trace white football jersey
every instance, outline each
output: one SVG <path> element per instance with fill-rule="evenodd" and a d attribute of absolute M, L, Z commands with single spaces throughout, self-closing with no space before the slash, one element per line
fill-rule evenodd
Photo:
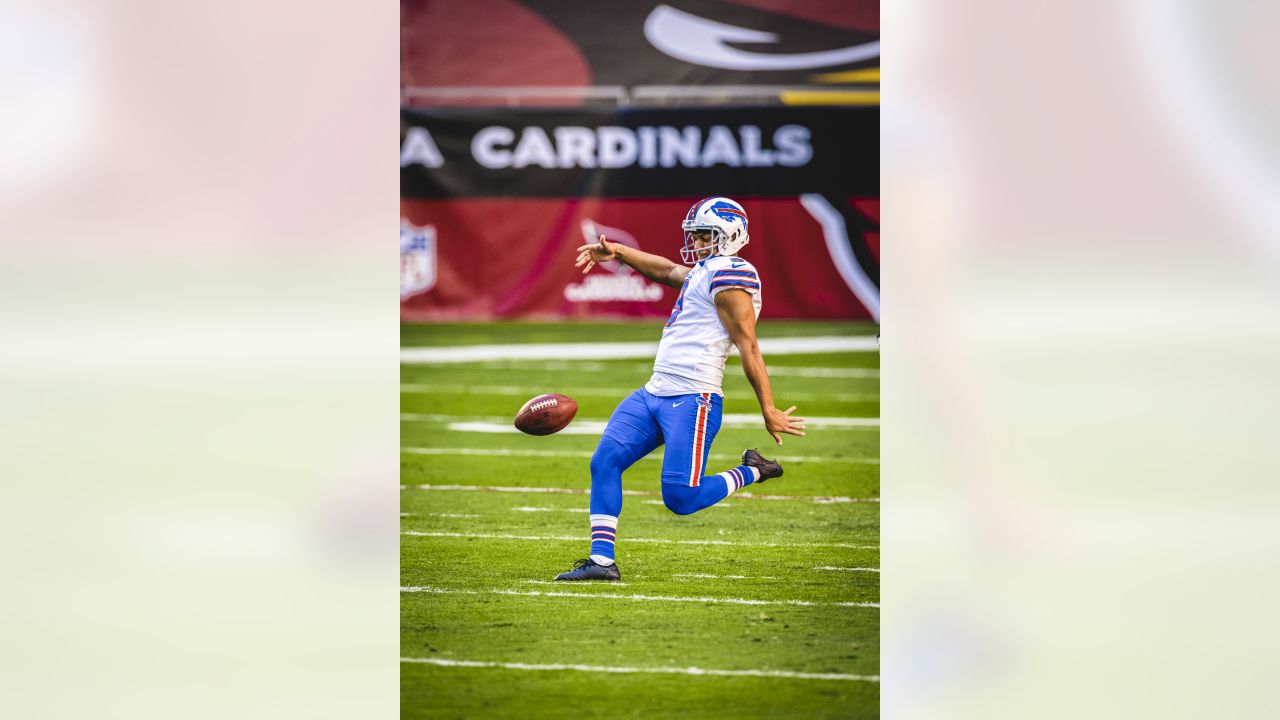
<path fill-rule="evenodd" d="M 720 320 L 714 301 L 714 295 L 729 289 L 745 290 L 751 295 L 757 320 L 762 307 L 759 274 L 750 263 L 738 257 L 713 256 L 699 262 L 690 270 L 664 329 L 654 365 L 654 374 L 645 387 L 652 394 L 663 397 L 693 393 L 711 393 L 722 395 L 722 383 L 726 359 L 732 347 L 732 340 Z"/>

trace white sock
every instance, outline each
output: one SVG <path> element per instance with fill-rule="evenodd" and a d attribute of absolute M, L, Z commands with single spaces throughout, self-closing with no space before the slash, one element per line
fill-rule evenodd
<path fill-rule="evenodd" d="M 614 564 L 614 560 L 601 555 L 596 555 L 594 554 L 590 556 L 590 560 L 594 563 L 603 566 L 609 566 Z"/>
<path fill-rule="evenodd" d="M 746 470 L 751 474 L 749 483 L 746 478 L 739 474 L 743 471 L 736 468 L 718 474 L 724 481 L 726 485 L 726 497 L 733 494 L 738 488 L 737 484 L 741 479 L 744 485 L 754 483 L 760 479 L 760 473 L 758 469 L 747 465 Z"/>

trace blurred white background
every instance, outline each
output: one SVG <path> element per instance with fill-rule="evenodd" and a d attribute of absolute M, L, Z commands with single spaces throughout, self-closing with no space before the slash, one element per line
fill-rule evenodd
<path fill-rule="evenodd" d="M 882 178 L 884 199 L 883 484 L 883 709 L 885 718 L 1269 717 L 1280 710 L 1267 678 L 1275 639 L 1278 462 L 1272 442 L 1280 362 L 1280 155 L 1275 32 L 1280 9 L 1255 2 L 1140 1 L 1055 4 L 910 2 L 883 6 Z"/>
<path fill-rule="evenodd" d="M 398 20 L 393 5 L 279 1 L 203 4 L 12 0 L 0 7 L 0 219 L 0 423 L 4 452 L 0 531 L 6 547 L 0 713 L 7 717 L 387 717 L 397 712 L 397 324 L 390 245 L 399 180 L 390 156 L 396 125 Z M 1271 437 L 1279 366 L 1280 145 L 1275 6 L 1243 2 L 942 3 L 916 0 L 886 4 L 883 15 L 884 713 L 885 717 L 1261 717 L 1280 710 L 1268 683 L 1274 640 L 1277 462 Z"/>
<path fill-rule="evenodd" d="M 0 6 L 0 213 L 4 230 L 0 256 L 0 423 L 4 453 L 0 532 L 8 549 L 0 625 L 0 715 L 7 717 L 391 717 L 398 709 L 396 278 L 390 240 L 397 221 L 398 181 L 393 158 L 398 96 L 397 9 L 393 4 L 280 2 L 118 3 L 12 0 Z"/>

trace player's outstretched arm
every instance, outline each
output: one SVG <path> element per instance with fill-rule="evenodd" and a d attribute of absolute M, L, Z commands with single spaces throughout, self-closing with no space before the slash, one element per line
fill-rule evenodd
<path fill-rule="evenodd" d="M 585 266 L 582 271 L 584 275 L 598 263 L 617 260 L 633 268 L 650 280 L 680 288 L 689 272 L 689 268 L 675 263 L 666 258 L 608 241 L 605 235 L 601 235 L 598 242 L 580 246 L 575 267 Z"/>
<path fill-rule="evenodd" d="M 795 406 L 783 411 L 775 407 L 766 367 L 759 349 L 756 334 L 756 320 L 754 306 L 748 293 L 744 290 L 729 289 L 720 292 L 714 297 L 719 317 L 734 344 L 738 347 L 744 372 L 756 393 L 767 430 L 773 437 L 777 445 L 782 445 L 781 433 L 804 436 L 804 418 L 791 416 Z"/>

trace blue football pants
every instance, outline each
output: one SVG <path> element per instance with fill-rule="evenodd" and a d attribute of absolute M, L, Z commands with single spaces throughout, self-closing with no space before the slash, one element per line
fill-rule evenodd
<path fill-rule="evenodd" d="M 592 515 L 618 516 L 622 506 L 621 475 L 626 469 L 658 447 L 665 444 L 661 476 L 664 505 L 675 514 L 688 515 L 715 504 L 726 497 L 728 489 L 723 480 L 703 482 L 710 447 L 720 427 L 723 399 L 718 395 L 708 393 L 658 397 L 641 387 L 623 400 L 611 416 L 590 464 L 592 479 L 590 510 Z"/>

